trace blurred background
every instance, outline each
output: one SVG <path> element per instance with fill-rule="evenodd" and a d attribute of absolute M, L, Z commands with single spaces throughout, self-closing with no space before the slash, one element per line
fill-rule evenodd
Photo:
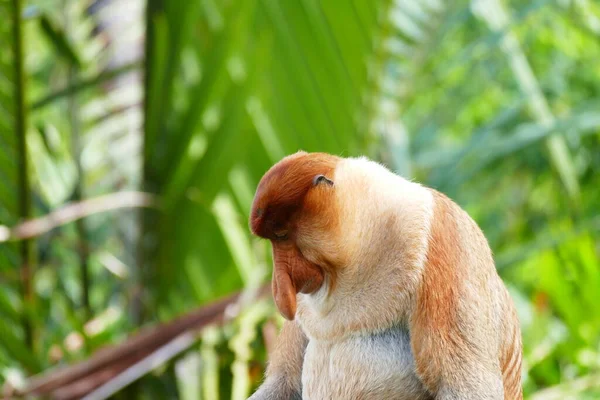
<path fill-rule="evenodd" d="M 296 150 L 322 151 L 345 156 L 368 155 L 397 172 L 446 193 L 470 213 L 483 229 L 493 249 L 497 266 L 518 307 L 524 338 L 524 388 L 527 399 L 599 399 L 600 395 L 600 5 L 596 0 L 361 0 L 339 1 L 305 0 L 0 0 L 0 361 L 0 382 L 5 397 L 17 390 L 60 398 L 182 399 L 244 399 L 259 384 L 273 338 L 282 321 L 269 297 L 254 297 L 251 290 L 270 280 L 270 244 L 250 237 L 247 219 L 257 181 L 273 163 Z M 211 324 L 224 313 L 205 305 L 241 289 L 247 297 L 219 325 Z"/>

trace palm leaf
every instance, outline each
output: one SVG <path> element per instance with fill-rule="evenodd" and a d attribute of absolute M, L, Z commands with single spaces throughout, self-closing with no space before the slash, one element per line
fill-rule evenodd
<path fill-rule="evenodd" d="M 4 47 L 0 61 L 0 82 L 0 109 L 5 111 L 0 117 L 5 128 L 0 135 L 4 162 L 0 171 L 6 186 L 3 191 L 17 194 L 4 196 L 0 200 L 0 224 L 13 224 L 19 219 L 29 218 L 32 212 L 29 182 L 29 160 L 26 148 L 26 138 L 28 127 L 26 78 L 25 76 L 22 17 L 22 5 L 20 1 L 0 2 L 1 11 L 10 18 L 0 31 L 0 35 L 8 39 L 4 43 L 12 43 L 11 48 Z M 26 367 L 32 370 L 37 370 L 39 366 L 26 348 L 33 349 L 34 327 L 31 317 L 34 305 L 33 276 L 35 261 L 32 241 L 26 240 L 14 246 L 4 246 L 0 251 L 2 259 L 9 262 L 4 265 L 19 269 L 20 283 L 1 289 L 14 296 L 14 290 L 18 288 L 22 294 L 20 306 L 22 330 L 15 329 L 15 322 L 6 325 L 2 332 L 3 340 L 13 343 L 13 355 L 19 357 Z M 25 344 L 16 343 L 21 334 Z M 16 160 L 16 165 L 9 165 L 8 160 Z M 10 308 L 5 308 L 4 313 L 11 314 Z M 10 272 L 3 268 L 4 273 Z"/>

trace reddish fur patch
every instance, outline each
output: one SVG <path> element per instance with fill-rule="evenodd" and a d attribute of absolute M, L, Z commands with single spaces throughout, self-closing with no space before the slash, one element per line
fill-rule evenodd
<path fill-rule="evenodd" d="M 455 207 L 449 199 L 440 193 L 433 191 L 434 199 L 434 211 L 430 234 L 429 249 L 427 255 L 422 284 L 417 293 L 417 307 L 411 323 L 411 333 L 413 350 L 417 368 L 419 375 L 427 387 L 435 393 L 443 373 L 444 355 L 466 344 L 461 343 L 461 336 L 457 335 L 458 329 L 457 325 L 458 293 L 461 272 L 459 268 L 462 256 L 454 212 Z"/>
<path fill-rule="evenodd" d="M 520 348 L 515 347 L 513 348 L 515 360 L 509 365 L 502 365 L 503 373 L 504 399 L 507 400 L 521 400 L 523 397 L 521 379 L 521 372 L 522 364 L 520 352 Z"/>
<path fill-rule="evenodd" d="M 502 371 L 503 383 L 505 395 L 505 400 L 519 400 L 523 398 L 521 377 L 522 367 L 522 347 L 520 330 L 518 324 L 515 324 L 509 341 L 506 345 L 502 352 L 500 360 L 500 366 Z M 511 319 L 515 321 L 519 321 L 514 310 L 511 314 Z"/>
<path fill-rule="evenodd" d="M 323 175 L 331 179 L 340 158 L 324 153 L 308 153 L 300 152 L 285 158 L 275 165 L 264 175 L 259 184 L 253 202 L 250 219 L 250 226 L 253 233 L 264 238 L 273 239 L 273 232 L 287 228 L 293 228 L 294 219 L 305 204 L 305 197 L 313 185 L 314 176 Z M 311 208 L 316 207 L 320 202 L 311 201 Z"/>
<path fill-rule="evenodd" d="M 460 370 L 473 362 L 477 362 L 479 356 L 477 343 L 473 343 L 460 325 L 459 301 L 462 295 L 461 283 L 467 280 L 465 268 L 468 258 L 458 232 L 458 221 L 465 222 L 457 218 L 460 210 L 452 201 L 442 194 L 432 190 L 434 198 L 434 213 L 431 226 L 429 246 L 421 286 L 418 291 L 416 309 L 411 322 L 411 339 L 417 372 L 425 385 L 433 394 L 438 391 L 442 382 L 447 380 L 465 379 Z M 505 316 L 515 323 L 512 333 L 502 332 L 509 336 L 506 348 L 501 348 L 499 361 L 501 370 L 506 400 L 515 400 L 522 399 L 521 379 L 521 345 L 517 317 L 513 314 Z M 511 301 L 506 293 L 506 301 Z"/>

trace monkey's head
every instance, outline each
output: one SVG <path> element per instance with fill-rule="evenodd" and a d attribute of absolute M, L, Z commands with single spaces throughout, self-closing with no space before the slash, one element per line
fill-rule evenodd
<path fill-rule="evenodd" d="M 314 293 L 323 285 L 327 274 L 333 281 L 335 277 L 335 265 L 340 263 L 336 241 L 339 236 L 339 215 L 335 193 L 334 173 L 340 158 L 328 154 L 299 152 L 285 158 L 271 168 L 262 178 L 258 186 L 253 203 L 250 218 L 250 228 L 255 235 L 270 240 L 272 244 L 274 264 L 272 286 L 275 303 L 284 317 L 293 321 L 296 311 L 296 293 Z"/>

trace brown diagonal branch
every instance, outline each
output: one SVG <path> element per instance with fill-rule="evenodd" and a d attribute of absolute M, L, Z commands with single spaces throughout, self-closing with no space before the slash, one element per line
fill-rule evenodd
<path fill-rule="evenodd" d="M 99 351 L 89 359 L 78 364 L 48 372 L 40 376 L 31 378 L 26 387 L 20 394 L 25 395 L 31 394 L 38 395 L 53 393 L 62 393 L 61 397 L 68 398 L 75 391 L 79 396 L 103 384 L 183 333 L 187 331 L 200 329 L 208 325 L 222 322 L 226 319 L 229 308 L 240 300 L 244 293 L 236 293 L 184 315 L 168 323 L 146 329 L 122 343 Z M 269 292 L 270 286 L 266 285 L 258 290 L 257 296 L 261 297 Z"/>
<path fill-rule="evenodd" d="M 152 371 L 188 349 L 197 342 L 197 331 L 188 330 L 158 348 L 145 356 L 135 363 L 130 363 L 127 368 L 123 370 L 94 390 L 86 393 L 82 400 L 101 400 L 109 398 L 128 385 Z"/>
<path fill-rule="evenodd" d="M 11 228 L 0 225 L 0 243 L 12 240 L 23 240 L 38 236 L 47 232 L 55 228 L 88 216 L 99 213 L 124 208 L 138 208 L 142 207 L 151 208 L 157 207 L 158 203 L 155 197 L 149 193 L 130 191 L 132 192 L 118 192 L 68 204 L 42 217 L 25 221 L 16 226 Z"/>

